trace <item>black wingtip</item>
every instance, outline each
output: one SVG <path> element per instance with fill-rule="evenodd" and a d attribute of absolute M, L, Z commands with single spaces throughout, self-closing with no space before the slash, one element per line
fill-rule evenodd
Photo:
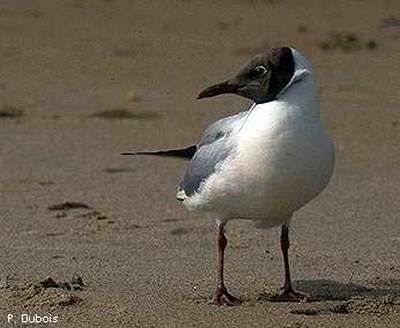
<path fill-rule="evenodd" d="M 138 153 L 136 152 L 122 152 L 124 153 L 120 153 L 120 155 L 138 155 Z"/>
<path fill-rule="evenodd" d="M 156 156 L 173 157 L 189 159 L 191 159 L 194 155 L 197 149 L 197 145 L 193 145 L 186 148 L 180 149 L 162 150 L 148 151 L 128 152 L 124 152 L 119 155 L 145 155 Z"/>

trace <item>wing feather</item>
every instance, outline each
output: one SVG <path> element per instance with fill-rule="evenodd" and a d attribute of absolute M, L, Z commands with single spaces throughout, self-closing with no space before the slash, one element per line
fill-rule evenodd
<path fill-rule="evenodd" d="M 232 137 L 240 128 L 246 116 L 246 112 L 241 112 L 239 114 L 222 119 L 212 124 L 204 133 L 198 148 L 191 161 L 181 183 L 179 185 L 177 197 L 180 200 L 184 200 L 184 198 L 189 197 L 199 190 L 201 183 L 207 179 L 212 174 L 213 174 L 229 155 L 233 153 L 235 149 L 235 144 L 232 140 Z"/>

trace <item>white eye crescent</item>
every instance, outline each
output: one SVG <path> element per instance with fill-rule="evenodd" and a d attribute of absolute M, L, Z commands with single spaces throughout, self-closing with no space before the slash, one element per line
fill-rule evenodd
<path fill-rule="evenodd" d="M 258 78 L 262 76 L 268 71 L 266 67 L 262 65 L 258 65 L 260 66 L 257 66 L 253 69 L 250 72 L 251 77 L 254 78 Z"/>

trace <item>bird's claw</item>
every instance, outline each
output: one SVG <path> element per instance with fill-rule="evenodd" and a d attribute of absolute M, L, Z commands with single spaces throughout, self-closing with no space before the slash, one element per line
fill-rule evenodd
<path fill-rule="evenodd" d="M 211 299 L 211 304 L 221 306 L 223 305 L 228 306 L 237 306 L 241 304 L 243 302 L 237 298 L 233 296 L 227 291 L 225 287 L 218 287 L 215 291 L 212 300 Z"/>
<path fill-rule="evenodd" d="M 271 301 L 276 302 L 307 302 L 310 298 L 305 294 L 294 291 L 292 288 L 288 288 L 284 287 L 282 293 L 275 295 L 271 298 Z"/>

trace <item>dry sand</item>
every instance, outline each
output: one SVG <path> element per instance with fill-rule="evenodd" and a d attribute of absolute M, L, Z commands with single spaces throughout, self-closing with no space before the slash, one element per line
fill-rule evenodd
<path fill-rule="evenodd" d="M 278 1 L 112 1 L 0 0 L 0 327 L 7 327 L 7 313 L 18 316 L 22 313 L 58 316 L 56 327 L 293 327 L 400 327 L 400 229 L 398 209 L 400 201 L 400 56 L 400 1 L 390 1 Z M 310 294 L 314 301 L 302 304 L 271 303 L 266 295 L 277 290 L 283 278 L 278 229 L 262 231 L 242 221 L 233 222 L 228 229 L 229 247 L 227 254 L 226 272 L 229 288 L 245 301 L 243 307 L 219 308 L 207 304 L 215 283 L 215 255 L 212 223 L 186 212 L 175 199 L 175 187 L 187 164 L 175 159 L 128 158 L 119 156 L 120 151 L 191 144 L 199 139 L 202 130 L 217 118 L 235 113 L 249 103 L 233 95 L 197 102 L 195 96 L 200 89 L 223 78 L 264 47 L 291 44 L 305 53 L 315 65 L 320 85 L 323 118 L 335 141 L 337 154 L 337 167 L 329 188 L 317 199 L 296 214 L 292 236 L 291 261 L 296 288 Z"/>

